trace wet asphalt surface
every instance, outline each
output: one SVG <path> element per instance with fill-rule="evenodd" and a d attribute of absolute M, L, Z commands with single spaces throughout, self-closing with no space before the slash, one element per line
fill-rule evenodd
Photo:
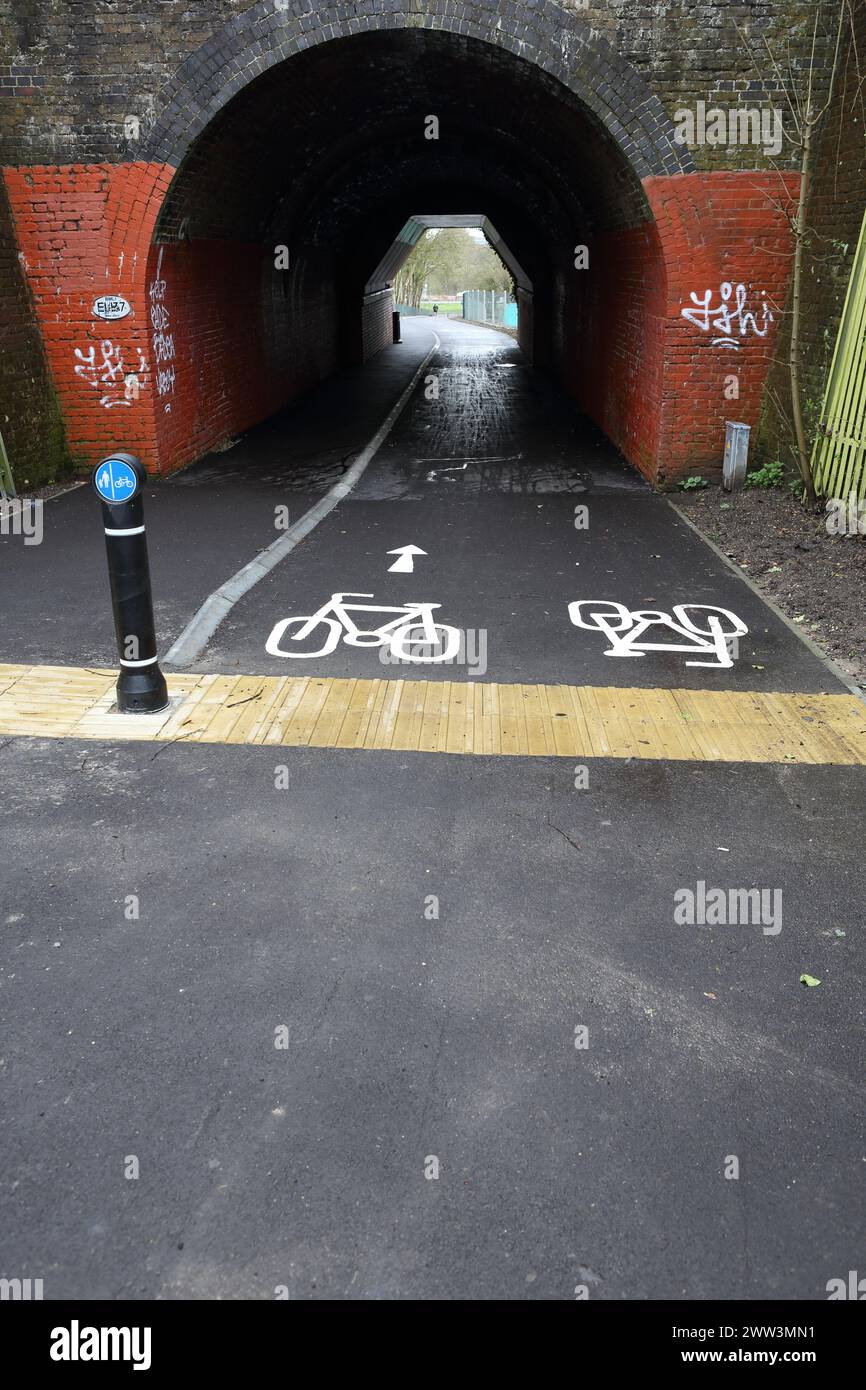
<path fill-rule="evenodd" d="M 45 1298 L 272 1298 L 280 1285 L 294 1298 L 572 1299 L 579 1285 L 594 1299 L 825 1299 L 827 1281 L 863 1266 L 863 1173 L 862 768 L 589 762 L 586 788 L 569 760 L 8 739 L 0 747 L 2 837 L 2 1273 L 45 1280 Z M 488 631 L 486 679 L 839 690 L 825 668 L 542 381 L 526 371 L 502 336 L 440 324 L 439 401 L 419 395 L 352 495 L 230 615 L 199 667 L 381 676 L 378 653 L 340 645 L 331 657 L 278 662 L 263 647 L 278 618 L 313 612 L 336 590 L 371 591 L 379 602 L 439 601 L 444 622 Z M 350 411 L 311 402 L 147 495 L 148 523 L 164 646 L 212 589 L 272 538 L 272 509 L 285 500 L 296 520 L 372 432 L 417 365 L 424 320 L 386 362 L 375 391 L 358 376 L 343 385 L 372 428 L 354 429 Z M 82 488 L 47 506 L 43 546 L 3 551 L 3 660 L 112 661 L 96 502 Z M 750 625 L 733 672 L 689 670 L 678 653 L 606 659 L 601 636 L 569 625 L 566 603 L 581 596 L 665 608 L 674 602 L 721 603 Z M 782 890 L 783 927 L 675 925 L 673 893 L 698 882 Z M 411 575 L 389 574 L 387 550 L 412 542 L 428 552 Z M 574 506 L 589 504 L 589 530 L 574 529 Z"/>
<path fill-rule="evenodd" d="M 528 368 L 514 342 L 502 333 L 431 318 L 403 320 L 404 343 L 326 384 L 321 390 L 170 480 L 148 486 L 145 503 L 158 639 L 164 655 L 210 593 L 302 516 L 345 472 L 395 402 L 438 333 L 442 343 L 402 416 L 353 491 L 293 552 L 235 606 L 191 668 L 210 671 L 374 677 L 398 673 L 414 679 L 453 679 L 808 692 L 841 688 L 825 666 L 624 462 L 610 444 L 546 378 Z M 17 537 L 0 537 L 0 582 L 6 607 L 0 631 L 0 660 L 112 666 L 115 655 L 99 506 L 88 485 L 46 503 L 44 544 L 25 547 Z M 655 651 L 628 659 L 610 657 L 604 633 L 577 628 L 569 618 L 569 604 L 582 599 L 619 603 L 628 610 L 671 612 L 676 604 L 721 606 L 747 626 L 732 670 L 692 667 L 708 654 Z M 290 626 L 278 657 L 265 649 L 276 624 L 317 614 L 337 594 L 365 595 L 354 602 L 398 610 L 414 603 L 436 604 L 433 621 L 463 634 L 455 661 L 396 663 L 391 646 L 348 643 L 345 631 L 325 656 L 328 625 L 322 622 L 300 643 Z M 409 544 L 424 550 L 411 574 L 390 572 L 394 550 Z M 394 612 L 349 615 L 362 632 L 394 619 Z M 651 640 L 680 644 L 670 632 L 657 627 Z"/>

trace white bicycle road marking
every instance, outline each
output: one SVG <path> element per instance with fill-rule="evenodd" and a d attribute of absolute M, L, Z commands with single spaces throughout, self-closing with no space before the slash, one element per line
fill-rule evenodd
<path fill-rule="evenodd" d="M 310 659 L 330 655 L 342 639 L 347 645 L 376 648 L 388 645 L 391 653 L 398 661 L 426 663 L 446 662 L 454 658 L 459 650 L 461 634 L 459 629 L 433 621 L 433 613 L 441 604 L 408 601 L 404 606 L 394 606 L 344 602 L 348 599 L 372 599 L 375 595 L 358 593 L 336 593 L 313 615 L 286 618 L 276 624 L 266 642 L 266 650 L 271 656 L 301 659 Z M 287 635 L 290 642 L 302 642 L 315 633 L 324 638 L 323 645 L 317 650 L 293 651 L 284 649 L 280 644 Z M 374 627 L 359 627 L 350 615 L 354 613 L 397 615 Z M 428 655 L 411 649 L 418 647 L 434 654 Z M 289 632 L 294 625 L 298 630 Z"/>
<path fill-rule="evenodd" d="M 199 656 L 227 614 L 241 598 L 287 555 L 349 494 L 377 452 L 411 398 L 419 381 L 441 344 L 434 331 L 432 346 L 417 367 L 411 379 L 377 431 L 346 472 L 297 522 L 209 595 L 168 651 L 163 664 L 186 668 Z"/>
<path fill-rule="evenodd" d="M 696 653 L 716 659 L 685 661 L 686 666 L 720 668 L 729 668 L 734 665 L 729 644 L 731 638 L 738 638 L 749 632 L 746 624 L 730 611 L 713 605 L 687 604 L 674 606 L 671 614 L 655 610 L 630 610 L 615 600 L 578 600 L 567 605 L 571 623 L 585 630 L 604 632 L 610 644 L 604 655 L 619 657 L 641 657 L 651 651 Z M 638 641 L 653 627 L 661 627 L 684 639 L 685 643 Z"/>

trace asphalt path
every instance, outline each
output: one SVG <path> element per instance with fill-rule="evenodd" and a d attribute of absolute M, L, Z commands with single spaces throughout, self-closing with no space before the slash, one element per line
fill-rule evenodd
<path fill-rule="evenodd" d="M 45 1279 L 45 1297 L 273 1298 L 280 1285 L 294 1298 L 571 1298 L 582 1283 L 592 1299 L 825 1298 L 826 1281 L 860 1267 L 862 1244 L 862 834 L 849 809 L 863 800 L 863 769 L 592 763 L 584 791 L 565 762 L 285 749 L 110 745 L 23 740 L 0 751 L 4 781 L 2 1242 L 5 1273 Z M 698 880 L 782 889 L 785 921 L 776 937 L 755 926 L 676 926 L 673 892 Z M 127 921 L 128 894 L 138 896 L 140 918 Z M 737 1181 L 723 1176 L 732 1154 L 741 1166 Z M 139 1159 L 139 1179 L 125 1178 L 129 1157 Z M 813 989 L 798 983 L 803 970 L 823 981 Z"/>
<path fill-rule="evenodd" d="M 2 1274 L 43 1279 L 46 1298 L 315 1298 L 527 1299 L 825 1299 L 827 1281 L 863 1267 L 862 844 L 863 768 L 479 757 L 295 748 L 9 739 L 0 744 L 3 856 L 0 967 L 4 1124 L 0 1133 Z M 279 618 L 313 612 L 336 590 L 372 591 L 377 600 L 441 602 L 443 621 L 488 632 L 486 673 L 452 666 L 447 678 L 839 690 L 830 673 L 544 383 L 527 371 L 503 336 L 452 326 L 430 374 L 441 373 L 439 402 L 420 393 L 352 495 L 230 614 L 204 658 L 212 669 L 384 675 L 378 652 L 345 645 L 314 661 L 268 657 L 264 643 Z M 297 516 L 339 476 L 324 455 L 372 435 L 312 401 L 146 497 L 164 639 L 175 636 L 210 591 L 273 537 L 271 513 L 288 496 Z M 112 662 L 97 507 L 86 488 L 48 503 L 43 546 L 4 550 L 2 576 L 15 607 L 2 629 L 3 660 Z M 733 669 L 686 668 L 682 654 L 605 658 L 603 634 L 573 627 L 566 605 L 580 596 L 642 607 L 704 602 L 728 607 L 750 626 Z M 682 925 L 675 920 L 675 894 L 700 883 L 781 893 L 777 925 Z M 443 423 L 449 371 L 497 417 L 480 437 L 476 414 L 456 412 L 453 444 Z M 422 320 L 377 400 L 395 399 L 429 345 Z M 389 573 L 389 549 L 411 543 L 425 550 L 411 574 Z M 441 471 L 470 446 L 487 461 L 450 478 Z M 280 445 L 307 432 L 304 461 L 292 470 Z M 579 504 L 589 505 L 589 529 L 572 524 Z"/>

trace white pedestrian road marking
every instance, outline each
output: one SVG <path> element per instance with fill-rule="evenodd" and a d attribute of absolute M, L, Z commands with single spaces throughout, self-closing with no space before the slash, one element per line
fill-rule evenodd
<path fill-rule="evenodd" d="M 686 661 L 686 666 L 728 668 L 733 666 L 732 651 L 735 640 L 749 632 L 746 624 L 728 610 L 710 605 L 690 604 L 673 606 L 672 615 L 656 610 L 629 611 L 622 603 L 611 600 L 579 600 L 567 605 L 572 624 L 587 630 L 604 632 L 611 644 L 604 655 L 620 657 L 640 657 L 651 651 L 697 653 L 715 659 Z M 684 639 L 685 643 L 678 644 L 668 641 L 638 641 L 652 628 L 663 628 Z"/>
<path fill-rule="evenodd" d="M 373 594 L 336 593 L 313 615 L 283 619 L 275 625 L 266 643 L 266 650 L 271 656 L 304 659 L 326 656 L 333 652 L 342 638 L 347 645 L 375 648 L 389 646 L 391 654 L 397 661 L 421 663 L 447 662 L 454 658 L 459 650 L 461 634 L 459 629 L 434 622 L 433 611 L 442 605 L 433 603 L 409 602 L 402 607 L 371 604 L 349 604 L 344 601 L 353 598 L 373 599 Z M 350 615 L 356 613 L 397 615 L 374 627 L 359 627 Z M 289 642 L 301 643 L 311 637 L 321 645 L 312 650 L 286 650 L 281 644 L 286 636 Z"/>
<path fill-rule="evenodd" d="M 387 554 L 392 555 L 397 555 L 398 559 L 390 566 L 388 572 L 412 573 L 414 568 L 414 555 L 427 555 L 425 551 L 411 544 L 390 550 Z"/>

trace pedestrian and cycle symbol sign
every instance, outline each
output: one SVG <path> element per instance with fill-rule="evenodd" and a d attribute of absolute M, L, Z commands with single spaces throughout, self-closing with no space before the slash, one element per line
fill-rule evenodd
<path fill-rule="evenodd" d="M 110 503 L 125 502 L 135 496 L 139 487 L 138 475 L 130 463 L 120 458 L 113 457 L 105 460 L 95 470 L 93 480 L 96 491 L 103 500 Z"/>

